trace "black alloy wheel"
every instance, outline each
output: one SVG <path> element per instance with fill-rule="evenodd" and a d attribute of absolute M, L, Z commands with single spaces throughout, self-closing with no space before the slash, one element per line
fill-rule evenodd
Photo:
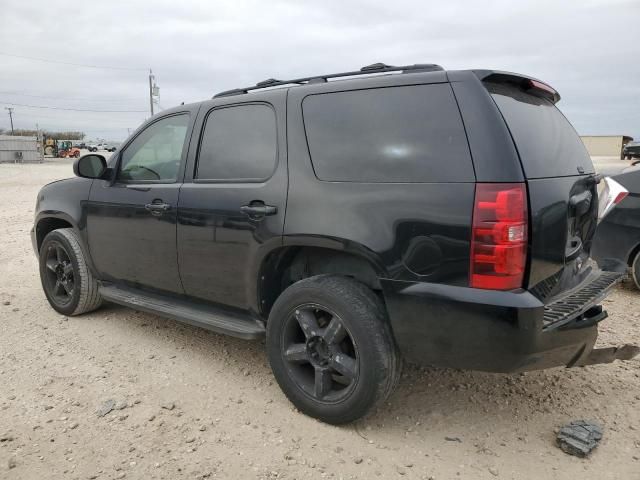
<path fill-rule="evenodd" d="M 75 282 L 73 266 L 69 254 L 60 242 L 54 241 L 48 244 L 45 256 L 46 273 L 43 280 L 48 293 L 54 302 L 60 306 L 64 306 L 70 303 L 73 297 L 75 286 Z"/>
<path fill-rule="evenodd" d="M 290 314 L 282 333 L 281 351 L 290 377 L 298 387 L 317 402 L 326 403 L 338 402 L 350 394 L 358 380 L 358 351 L 353 339 L 339 316 L 324 307 L 314 304 L 306 304 L 298 307 Z"/>
<path fill-rule="evenodd" d="M 66 315 L 77 315 L 91 311 L 100 307 L 102 301 L 99 291 L 99 286 L 88 265 L 77 233 L 71 228 L 61 228 L 48 233 L 43 240 L 38 252 L 40 277 L 44 292 L 51 306 L 59 313 Z"/>
<path fill-rule="evenodd" d="M 370 288 L 354 279 L 336 275 L 317 275 L 300 280 L 287 287 L 279 296 L 270 311 L 267 326 L 266 346 L 270 365 L 278 383 L 287 397 L 302 413 L 332 424 L 342 424 L 357 420 L 384 403 L 396 386 L 401 372 L 401 358 L 395 346 L 385 306 L 380 297 Z"/>

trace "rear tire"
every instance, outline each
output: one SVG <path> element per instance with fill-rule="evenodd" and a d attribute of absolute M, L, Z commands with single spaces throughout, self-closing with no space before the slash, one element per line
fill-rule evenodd
<path fill-rule="evenodd" d="M 71 227 L 52 231 L 44 239 L 39 253 L 40 273 L 42 287 L 51 306 L 59 313 L 71 316 L 89 312 L 100 307 L 103 302 L 98 290 L 98 284 L 88 266 L 76 232 Z"/>
<path fill-rule="evenodd" d="M 401 360 L 394 343 L 383 303 L 369 288 L 351 279 L 337 276 L 321 275 L 302 280 L 288 287 L 279 297 L 272 308 L 267 325 L 267 348 L 269 361 L 275 377 L 286 396 L 301 412 L 330 424 L 343 424 L 361 418 L 388 398 L 399 380 Z"/>
<path fill-rule="evenodd" d="M 639 251 L 636 255 L 632 264 L 632 277 L 637 288 L 640 289 L 640 253 Z"/>

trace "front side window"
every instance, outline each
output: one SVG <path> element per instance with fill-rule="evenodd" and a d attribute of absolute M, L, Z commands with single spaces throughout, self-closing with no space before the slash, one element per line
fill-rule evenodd
<path fill-rule="evenodd" d="M 257 181 L 266 180 L 274 171 L 277 158 L 277 142 L 275 113 L 271 107 L 263 104 L 248 104 L 215 109 L 207 117 L 199 151 L 196 178 L 200 180 L 239 181 Z"/>
<path fill-rule="evenodd" d="M 122 153 L 120 170 L 118 174 L 118 180 L 129 182 L 141 181 L 162 182 L 176 182 L 189 122 L 189 114 L 181 114 L 172 116 L 159 120 L 148 127 L 130 143 Z"/>

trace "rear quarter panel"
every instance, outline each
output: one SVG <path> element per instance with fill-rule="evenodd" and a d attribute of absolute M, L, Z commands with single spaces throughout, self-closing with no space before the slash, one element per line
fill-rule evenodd
<path fill-rule="evenodd" d="M 330 245 L 366 258 L 375 266 L 380 278 L 468 285 L 470 228 L 475 188 L 475 183 L 364 183 L 319 181 L 314 174 L 304 129 L 301 103 L 308 90 L 294 88 L 289 91 L 288 104 L 288 144 L 290 185 L 284 231 L 284 244 Z"/>

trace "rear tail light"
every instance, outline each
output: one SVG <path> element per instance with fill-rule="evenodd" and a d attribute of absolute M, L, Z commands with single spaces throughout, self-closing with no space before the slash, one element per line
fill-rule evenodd
<path fill-rule="evenodd" d="M 618 204 L 625 198 L 627 197 L 629 192 L 627 191 L 622 191 L 618 193 L 613 202 L 613 203 L 617 205 Z"/>
<path fill-rule="evenodd" d="M 473 218 L 471 246 L 470 275 L 470 285 L 474 288 L 501 290 L 508 290 L 522 287 L 526 263 L 528 219 L 526 187 L 524 183 L 506 184 L 492 184 L 480 183 L 476 185 Z"/>

